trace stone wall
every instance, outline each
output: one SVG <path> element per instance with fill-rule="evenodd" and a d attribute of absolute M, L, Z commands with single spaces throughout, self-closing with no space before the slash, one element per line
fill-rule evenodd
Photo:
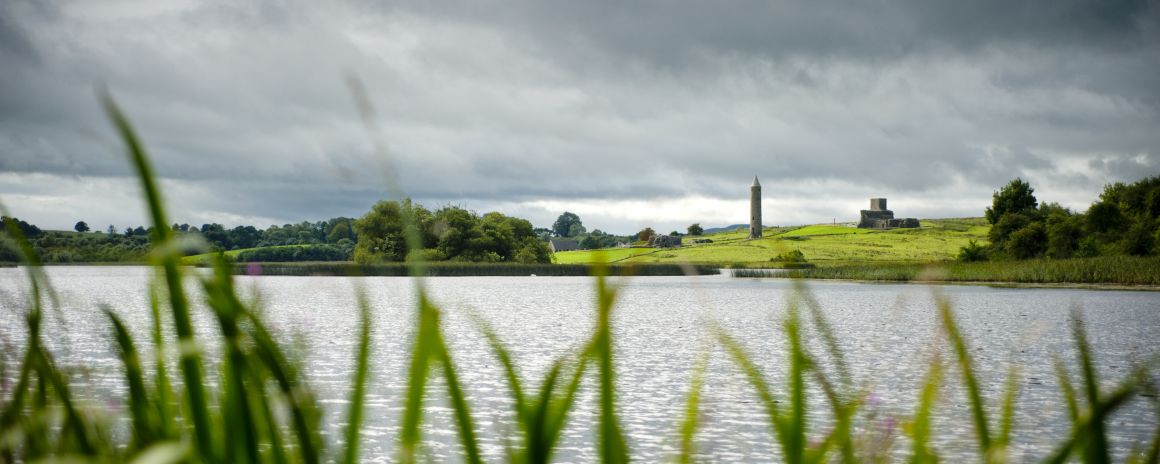
<path fill-rule="evenodd" d="M 652 241 L 652 245 L 657 248 L 669 248 L 680 247 L 682 243 L 681 237 L 677 236 L 663 235 L 656 235 Z"/>
<path fill-rule="evenodd" d="M 902 218 L 898 219 L 894 218 L 894 214 L 891 210 L 885 209 L 886 205 L 886 198 L 871 198 L 871 210 L 860 210 L 861 215 L 858 228 L 871 229 L 914 228 L 920 227 L 919 221 L 915 218 Z"/>
<path fill-rule="evenodd" d="M 894 218 L 892 210 L 860 210 L 861 216 L 858 226 L 860 228 L 880 228 L 877 224 L 881 221 L 888 221 Z"/>

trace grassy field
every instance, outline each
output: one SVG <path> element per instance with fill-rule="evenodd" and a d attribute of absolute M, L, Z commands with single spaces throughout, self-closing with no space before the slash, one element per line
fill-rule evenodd
<path fill-rule="evenodd" d="M 718 233 L 701 237 L 713 240 L 713 243 L 691 244 L 691 237 L 686 237 L 686 244 L 678 249 L 663 249 L 645 248 L 571 251 L 554 254 L 558 263 L 674 263 L 679 262 L 744 266 L 767 266 L 781 254 L 794 250 L 800 250 L 809 262 L 823 267 L 858 262 L 887 263 L 918 263 L 954 259 L 960 248 L 972 240 L 986 244 L 989 227 L 983 218 L 921 220 L 922 227 L 917 229 L 870 230 L 841 225 L 824 224 L 799 227 L 766 229 L 764 238 L 749 241 L 745 230 Z"/>
<path fill-rule="evenodd" d="M 187 256 L 181 258 L 181 264 L 186 265 L 211 265 L 218 252 L 213 252 Z M 244 252 L 272 248 L 284 248 L 307 247 L 312 245 L 279 245 L 281 246 L 259 247 L 231 250 L 222 252 L 228 258 L 236 259 L 238 255 Z"/>

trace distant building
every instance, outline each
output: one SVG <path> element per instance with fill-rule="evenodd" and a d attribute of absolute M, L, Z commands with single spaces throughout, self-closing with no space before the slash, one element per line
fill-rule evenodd
<path fill-rule="evenodd" d="M 557 252 L 579 250 L 579 244 L 576 240 L 558 239 L 550 239 L 549 246 L 552 252 Z"/>
<path fill-rule="evenodd" d="M 763 233 L 761 203 L 761 186 L 756 175 L 755 175 L 750 190 L 751 195 L 750 198 L 751 202 L 750 209 L 751 215 L 749 229 L 749 238 L 754 239 L 761 238 Z"/>
<path fill-rule="evenodd" d="M 678 248 L 682 246 L 682 239 L 680 236 L 662 235 L 655 235 L 652 240 L 652 246 L 659 248 Z"/>
<path fill-rule="evenodd" d="M 870 198 L 870 210 L 860 210 L 861 215 L 858 228 L 873 229 L 912 228 L 917 228 L 921 225 L 918 220 L 914 218 L 909 218 L 895 219 L 893 211 L 887 209 L 887 198 Z"/>

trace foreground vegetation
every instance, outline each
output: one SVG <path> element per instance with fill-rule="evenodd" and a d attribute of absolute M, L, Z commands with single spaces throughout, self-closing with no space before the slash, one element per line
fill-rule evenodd
<path fill-rule="evenodd" d="M 613 263 L 678 263 L 683 262 L 734 267 L 776 267 L 783 263 L 782 259 L 786 254 L 798 251 L 810 262 L 821 267 L 855 261 L 876 263 L 887 262 L 928 262 L 954 259 L 960 249 L 973 241 L 986 243 L 989 227 L 983 218 L 924 220 L 920 229 L 867 230 L 840 224 L 781 228 L 768 228 L 761 239 L 747 240 L 748 231 L 731 231 L 705 235 L 697 238 L 712 240 L 708 243 L 693 243 L 688 239 L 681 248 L 618 248 L 594 251 L 586 250 L 555 253 L 555 260 L 560 263 L 589 263 L 598 261 Z"/>
<path fill-rule="evenodd" d="M 968 262 L 949 262 L 930 265 L 907 263 L 877 264 L 853 264 L 821 268 L 797 269 L 785 272 L 775 272 L 752 269 L 736 270 L 732 275 L 739 277 L 776 277 L 889 281 L 970 282 L 1022 283 L 1027 284 L 1106 284 L 1160 286 L 1160 258 L 1150 257 L 1109 256 L 1111 257 L 1079 258 L 1056 260 L 1044 259 L 1012 261 Z"/>
<path fill-rule="evenodd" d="M 2 373 L 12 372 L 14 381 L 0 392 L 0 460 L 30 462 L 39 460 L 177 462 L 358 462 L 370 366 L 372 319 L 366 298 L 355 296 L 361 310 L 360 329 L 341 439 L 329 442 L 323 437 L 319 401 L 313 394 L 303 366 L 267 328 L 262 314 L 239 298 L 228 263 L 219 259 L 214 274 L 196 276 L 217 326 L 221 352 L 211 357 L 204 351 L 207 334 L 194 334 L 187 276 L 179 265 L 181 253 L 169 228 L 154 228 L 156 282 L 150 291 L 153 352 L 144 352 L 114 310 L 106 310 L 126 387 L 123 399 L 131 426 L 129 435 L 113 433 L 112 417 L 82 402 L 66 371 L 57 362 L 41 324 L 46 312 L 58 304 L 38 265 L 36 253 L 17 228 L 10 228 L 28 262 L 29 299 L 25 314 L 27 337 L 19 359 Z M 799 286 L 780 330 L 787 344 L 780 383 L 773 383 L 745 346 L 721 329 L 711 329 L 715 341 L 744 373 L 767 417 L 771 441 L 786 463 L 889 460 L 893 454 L 876 454 L 856 425 L 862 415 L 873 412 L 865 399 L 871 379 L 853 379 L 830 325 L 814 300 Z M 612 319 L 620 289 L 597 273 L 593 331 L 575 353 L 555 360 L 540 382 L 526 383 L 515 359 L 484 321 L 477 324 L 506 374 L 516 428 L 507 439 L 507 461 L 526 463 L 550 462 L 571 413 L 577 406 L 581 384 L 587 384 L 598 407 L 595 420 L 596 452 L 602 462 L 627 462 L 631 453 L 617 410 L 617 362 Z M 986 462 L 1004 462 L 1015 439 L 1013 423 L 1018 382 L 1009 379 L 999 408 L 988 407 L 975 375 L 977 360 L 959 330 L 949 303 L 937 301 L 946 354 L 935 354 L 916 398 L 916 409 L 906 428 L 910 439 L 905 454 L 910 462 L 938 462 L 941 451 L 934 444 L 939 432 L 930 421 L 941 385 L 951 381 L 965 386 L 971 414 L 958 419 L 975 430 L 977 454 Z M 395 399 L 404 409 L 393 462 L 417 462 L 423 438 L 424 397 L 437 394 L 445 397 L 453 413 L 461 456 L 469 463 L 482 462 L 475 418 L 440 322 L 442 311 L 428 296 L 423 282 L 424 264 L 416 261 L 409 266 L 416 280 L 417 301 L 405 397 Z M 1076 316 L 1074 326 L 1076 372 L 1060 367 L 1061 398 L 1069 413 L 1072 432 L 1046 456 L 1048 462 L 1108 462 L 1113 453 L 1108 441 L 1109 416 L 1140 392 L 1150 391 L 1150 369 L 1139 367 L 1113 385 L 1098 375 L 1083 323 Z M 126 121 L 107 97 L 103 103 L 128 146 L 155 223 L 166 224 L 166 215 L 146 156 Z M 695 365 L 674 459 L 686 463 L 697 457 L 697 431 L 701 425 L 700 394 L 707 361 Z M 1160 451 L 1160 429 L 1150 441 L 1127 453 L 1131 462 L 1155 462 Z M 834 423 L 823 426 L 809 420 L 811 409 L 829 410 Z M 821 352 L 811 351 L 803 340 L 816 337 L 824 343 Z M 412 250 L 422 246 L 416 234 L 407 234 Z M 173 329 L 177 342 L 169 342 L 163 331 Z M 176 356 L 177 372 L 169 371 L 171 356 Z M 443 393 L 431 391 L 439 383 Z"/>

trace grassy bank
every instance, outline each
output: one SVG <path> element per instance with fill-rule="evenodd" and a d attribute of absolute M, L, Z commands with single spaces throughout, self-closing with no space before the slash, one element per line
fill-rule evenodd
<path fill-rule="evenodd" d="M 793 270 L 786 272 L 765 272 L 754 270 L 732 274 L 738 277 L 787 277 L 821 279 L 840 279 L 886 281 L 998 282 L 1005 283 L 1050 284 L 1058 283 L 1087 284 L 1160 285 L 1160 258 L 1115 256 L 1077 259 L 980 262 L 967 263 L 951 262 L 928 264 L 895 263 L 889 264 L 856 264 Z"/>
<path fill-rule="evenodd" d="M 569 251 L 554 254 L 558 263 L 688 263 L 711 264 L 723 267 L 768 267 L 782 254 L 796 250 L 801 252 L 808 261 L 821 267 L 853 261 L 864 262 L 903 262 L 918 263 L 952 259 L 971 240 L 986 244 L 989 227 L 983 218 L 921 220 L 922 227 L 917 229 L 869 230 L 839 224 L 828 224 L 786 228 L 767 228 L 762 239 L 749 240 L 745 231 L 729 231 L 697 237 L 685 237 L 684 247 L 668 249 L 644 248 Z M 693 244 L 691 238 L 710 239 L 711 243 Z"/>
<path fill-rule="evenodd" d="M 391 263 L 364 265 L 351 262 L 302 262 L 298 263 L 238 263 L 232 266 L 234 274 L 304 276 L 413 276 L 413 267 L 405 263 Z M 581 264 L 560 265 L 556 264 L 482 263 L 434 262 L 423 266 L 422 275 L 436 277 L 479 276 L 587 276 L 592 274 L 593 265 Z M 619 275 L 654 276 L 709 275 L 720 273 L 717 267 L 698 265 L 658 264 L 625 264 L 609 266 L 609 272 Z"/>

